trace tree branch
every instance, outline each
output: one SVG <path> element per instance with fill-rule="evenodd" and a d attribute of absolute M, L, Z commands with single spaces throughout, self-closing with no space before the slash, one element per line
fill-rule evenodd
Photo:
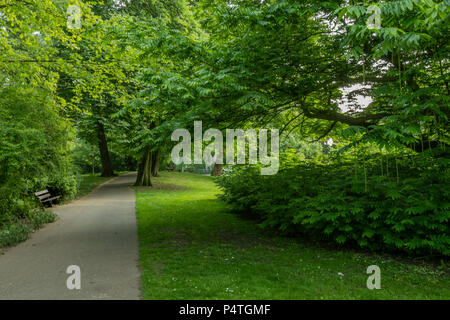
<path fill-rule="evenodd" d="M 314 111 L 312 112 L 304 108 L 305 115 L 310 118 L 320 119 L 324 120 L 335 121 L 350 125 L 367 127 L 373 123 L 373 121 L 376 121 L 390 115 L 386 113 L 374 114 L 367 114 L 355 117 L 334 111 Z"/>

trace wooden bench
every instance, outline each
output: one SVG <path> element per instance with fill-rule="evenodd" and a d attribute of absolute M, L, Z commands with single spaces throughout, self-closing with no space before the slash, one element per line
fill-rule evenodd
<path fill-rule="evenodd" d="M 54 196 L 53 198 L 48 190 L 43 190 L 41 191 L 35 192 L 35 195 L 44 206 L 47 206 L 52 207 L 52 202 L 55 200 L 59 199 L 61 196 Z"/>

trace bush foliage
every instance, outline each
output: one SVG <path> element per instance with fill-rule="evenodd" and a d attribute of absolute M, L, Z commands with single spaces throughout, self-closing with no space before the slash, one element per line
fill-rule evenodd
<path fill-rule="evenodd" d="M 35 217 L 30 216 L 33 209 L 39 204 L 33 193 L 46 188 L 52 193 L 61 195 L 66 198 L 72 197 L 76 192 L 76 179 L 71 166 L 70 144 L 72 131 L 68 123 L 59 116 L 55 101 L 45 90 L 13 88 L 1 90 L 0 95 L 0 146 L 0 227 L 24 219 L 33 224 Z"/>
<path fill-rule="evenodd" d="M 220 178 L 218 182 L 224 192 L 222 197 L 237 213 L 247 213 L 253 215 L 262 221 L 262 226 L 276 228 L 287 233 L 300 233 L 314 239 L 326 240 L 375 250 L 398 251 L 421 255 L 450 255 L 450 229 L 449 224 L 450 210 L 448 181 L 450 177 L 449 170 L 449 158 L 413 157 L 400 159 L 384 157 L 379 155 L 366 160 L 362 163 L 356 160 L 329 161 L 324 163 L 313 161 L 304 161 L 284 168 L 275 176 L 261 176 L 258 167 L 244 167 Z"/>
<path fill-rule="evenodd" d="M 26 220 L 19 221 L 0 227 L 0 247 L 11 246 L 23 241 L 29 238 L 30 234 L 35 230 L 39 228 L 44 224 L 54 222 L 56 218 L 56 215 L 50 211 L 32 210 L 28 212 Z"/>

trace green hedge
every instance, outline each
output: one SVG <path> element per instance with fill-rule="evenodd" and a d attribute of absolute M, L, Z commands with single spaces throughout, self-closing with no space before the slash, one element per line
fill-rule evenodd
<path fill-rule="evenodd" d="M 27 223 L 32 223 L 31 211 L 39 204 L 34 195 L 35 191 L 47 189 L 66 198 L 74 196 L 77 186 L 76 178 L 73 172 L 71 156 L 71 142 L 73 134 L 70 124 L 59 115 L 58 107 L 50 94 L 45 90 L 17 88 L 0 90 L 0 228 L 23 221 Z M 22 227 L 17 227 L 22 231 Z"/>
<path fill-rule="evenodd" d="M 449 158 L 429 159 L 418 157 L 406 160 L 390 159 L 383 164 L 383 159 L 375 158 L 368 160 L 363 164 L 355 162 L 330 162 L 326 164 L 303 162 L 293 167 L 282 169 L 278 174 L 271 176 L 261 176 L 258 167 L 247 167 L 235 170 L 232 174 L 219 178 L 218 182 L 224 192 L 222 198 L 229 203 L 236 212 L 250 214 L 261 220 L 264 227 L 277 228 L 287 233 L 300 233 L 312 238 L 376 250 L 393 251 L 402 251 L 410 254 L 450 256 L 450 229 L 449 222 L 450 214 L 449 191 Z"/>

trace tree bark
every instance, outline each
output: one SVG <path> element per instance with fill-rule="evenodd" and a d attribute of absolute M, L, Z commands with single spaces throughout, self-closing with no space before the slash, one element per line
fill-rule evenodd
<path fill-rule="evenodd" d="M 97 122 L 97 132 L 98 142 L 101 160 L 102 165 L 101 176 L 104 177 L 110 177 L 114 176 L 114 174 L 111 162 L 108 148 L 107 141 L 103 124 L 98 121 Z"/>
<path fill-rule="evenodd" d="M 152 186 L 151 178 L 152 160 L 152 152 L 148 149 L 139 165 L 138 172 L 138 176 L 136 181 L 135 186 Z"/>
<path fill-rule="evenodd" d="M 140 186 L 141 184 L 143 174 L 145 163 L 145 158 L 144 156 L 138 164 L 137 178 L 134 185 L 136 186 Z"/>
<path fill-rule="evenodd" d="M 215 163 L 212 172 L 212 176 L 221 176 L 222 174 L 222 172 L 223 164 L 221 164 Z"/>
<path fill-rule="evenodd" d="M 151 175 L 154 177 L 158 177 L 159 175 L 159 150 L 155 150 L 157 151 L 152 152 L 152 156 L 151 171 Z"/>

